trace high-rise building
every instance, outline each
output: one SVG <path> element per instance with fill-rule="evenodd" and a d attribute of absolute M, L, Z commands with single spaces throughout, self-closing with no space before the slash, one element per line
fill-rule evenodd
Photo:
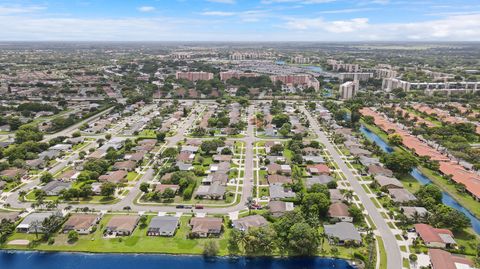
<path fill-rule="evenodd" d="M 214 75 L 213 73 L 203 72 L 176 72 L 176 79 L 185 79 L 191 81 L 205 80 L 209 80 L 213 79 Z"/>
<path fill-rule="evenodd" d="M 357 80 L 353 81 L 349 81 L 344 83 L 340 85 L 339 89 L 340 97 L 341 99 L 346 100 L 353 98 L 357 93 L 359 89 L 359 81 Z"/>
<path fill-rule="evenodd" d="M 302 74 L 298 74 L 300 75 L 281 75 L 271 76 L 271 80 L 274 82 L 279 81 L 286 85 L 300 85 L 306 87 L 313 87 L 317 92 L 320 88 L 320 84 L 318 80 L 314 77 L 310 75 Z"/>

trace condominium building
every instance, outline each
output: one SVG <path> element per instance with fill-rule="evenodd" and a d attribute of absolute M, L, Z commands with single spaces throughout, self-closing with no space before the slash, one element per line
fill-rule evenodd
<path fill-rule="evenodd" d="M 317 92 L 320 88 L 320 84 L 318 80 L 314 77 L 310 75 L 302 74 L 298 75 L 280 75 L 272 76 L 270 77 L 273 82 L 280 81 L 284 84 L 287 85 L 300 85 L 306 87 L 313 87 Z"/>
<path fill-rule="evenodd" d="M 353 98 L 357 93 L 359 89 L 359 81 L 349 81 L 340 85 L 339 89 L 340 97 L 341 99 L 346 100 Z"/>
<path fill-rule="evenodd" d="M 352 73 L 353 72 L 361 72 L 360 66 L 357 64 L 348 64 L 341 62 L 343 61 L 332 60 L 334 59 L 329 59 L 328 61 L 327 59 L 327 64 L 331 66 L 333 71 L 344 72 Z"/>
<path fill-rule="evenodd" d="M 372 73 L 340 73 L 336 76 L 342 81 L 347 80 L 351 80 L 366 81 L 369 79 L 374 77 L 374 74 Z"/>
<path fill-rule="evenodd" d="M 247 73 L 239 71 L 225 71 L 227 72 L 222 72 L 220 73 L 220 77 L 222 81 L 226 81 L 232 78 L 240 79 L 242 77 L 256 77 L 260 75 L 257 73 Z"/>
<path fill-rule="evenodd" d="M 310 63 L 310 58 L 301 56 L 293 56 L 295 57 L 291 57 L 290 61 L 292 62 L 290 63 L 299 64 L 306 64 Z"/>
<path fill-rule="evenodd" d="M 214 75 L 213 73 L 203 72 L 177 72 L 176 75 L 176 79 L 185 79 L 191 81 L 205 80 L 209 80 L 213 79 Z"/>
<path fill-rule="evenodd" d="M 394 89 L 399 88 L 403 89 L 405 91 L 409 91 L 411 86 L 410 82 L 409 82 L 394 78 L 384 78 L 382 82 L 382 90 L 384 90 L 388 92 Z"/>

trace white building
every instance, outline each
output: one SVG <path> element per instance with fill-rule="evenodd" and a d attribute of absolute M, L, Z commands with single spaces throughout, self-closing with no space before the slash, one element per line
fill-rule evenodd
<path fill-rule="evenodd" d="M 349 81 L 344 83 L 340 85 L 339 89 L 340 97 L 341 99 L 346 100 L 353 98 L 357 93 L 359 89 L 359 81 L 357 80 L 353 81 Z"/>

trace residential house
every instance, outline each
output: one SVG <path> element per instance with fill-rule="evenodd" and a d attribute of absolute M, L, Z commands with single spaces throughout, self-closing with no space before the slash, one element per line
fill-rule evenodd
<path fill-rule="evenodd" d="M 109 221 L 106 226 L 105 234 L 107 235 L 120 236 L 128 236 L 132 234 L 136 227 L 139 221 L 140 217 L 136 215 L 113 215 Z"/>
<path fill-rule="evenodd" d="M 267 178 L 269 184 L 281 184 L 292 183 L 292 179 L 289 177 L 277 174 L 272 174 L 274 175 L 268 175 Z"/>
<path fill-rule="evenodd" d="M 70 188 L 72 183 L 55 180 L 49 182 L 44 186 L 40 189 L 42 190 L 49 196 L 55 196 L 59 195 L 62 191 Z"/>
<path fill-rule="evenodd" d="M 401 182 L 398 179 L 391 177 L 380 175 L 376 175 L 374 178 L 383 190 L 387 190 L 397 188 L 403 188 L 403 186 Z"/>
<path fill-rule="evenodd" d="M 273 217 L 279 217 L 283 216 L 286 212 L 293 211 L 294 209 L 294 205 L 292 202 L 276 201 L 270 201 L 268 205 L 269 211 L 271 213 Z"/>
<path fill-rule="evenodd" d="M 372 164 L 368 166 L 368 172 L 372 175 L 374 176 L 381 175 L 389 177 L 391 177 L 393 176 L 393 172 L 391 170 L 379 165 Z"/>
<path fill-rule="evenodd" d="M 8 221 L 15 222 L 19 219 L 20 212 L 13 211 L 9 211 L 7 212 L 0 212 L 0 223 L 4 220 Z"/>
<path fill-rule="evenodd" d="M 269 190 L 270 194 L 269 196 L 271 200 L 278 200 L 288 198 L 293 198 L 297 195 L 292 190 L 287 188 L 283 186 L 284 185 L 279 183 L 275 183 L 273 184 L 269 184 Z"/>
<path fill-rule="evenodd" d="M 128 161 L 122 161 L 114 163 L 113 168 L 115 170 L 133 171 L 136 168 L 137 164 L 136 162 L 131 160 L 126 160 Z"/>
<path fill-rule="evenodd" d="M 313 165 L 307 165 L 307 172 L 312 175 L 329 174 L 330 174 L 330 168 L 325 164 L 317 164 Z"/>
<path fill-rule="evenodd" d="M 362 241 L 361 235 L 352 223 L 348 222 L 339 222 L 332 225 L 324 225 L 324 232 L 328 237 L 331 244 L 338 242 L 338 245 L 343 245 L 347 242 L 352 242 L 355 244 L 360 245 Z"/>
<path fill-rule="evenodd" d="M 61 217 L 61 215 L 57 213 L 53 212 L 35 212 L 26 216 L 22 221 L 17 227 L 17 232 L 24 233 L 43 233 L 43 229 L 42 224 L 44 220 L 52 216 Z"/>
<path fill-rule="evenodd" d="M 109 182 L 117 184 L 126 181 L 126 178 L 128 174 L 128 172 L 124 170 L 117 170 L 119 171 L 115 171 L 107 172 L 107 174 L 100 176 L 99 179 L 100 182 Z"/>
<path fill-rule="evenodd" d="M 175 194 L 177 193 L 179 189 L 179 185 L 169 184 L 157 184 L 155 187 L 155 191 L 161 193 L 162 193 L 167 189 L 171 189 Z"/>
<path fill-rule="evenodd" d="M 147 231 L 147 235 L 150 236 L 170 236 L 168 237 L 174 236 L 175 233 L 180 224 L 179 218 L 178 217 L 170 216 L 158 216 L 153 218 L 152 218 Z"/>
<path fill-rule="evenodd" d="M 473 262 L 465 257 L 449 253 L 449 252 L 439 249 L 429 249 L 428 252 L 430 259 L 432 269 L 474 269 L 475 267 Z"/>
<path fill-rule="evenodd" d="M 306 163 L 312 163 L 316 164 L 321 163 L 325 163 L 324 158 L 321 156 L 303 156 L 303 161 Z"/>
<path fill-rule="evenodd" d="M 450 248 L 456 246 L 457 244 L 453 237 L 453 233 L 447 229 L 441 229 L 435 228 L 427 224 L 420 223 L 414 225 L 415 230 L 417 234 L 422 240 L 427 247 L 438 248 Z"/>
<path fill-rule="evenodd" d="M 344 200 L 344 196 L 343 195 L 339 189 L 329 189 L 330 197 L 330 199 L 332 203 L 341 202 Z"/>
<path fill-rule="evenodd" d="M 192 229 L 191 234 L 196 237 L 200 237 L 203 238 L 211 236 L 218 236 L 221 234 L 223 227 L 222 222 L 223 224 L 223 222 L 222 218 L 208 217 L 193 217 L 190 221 L 190 225 Z"/>
<path fill-rule="evenodd" d="M 402 213 L 409 219 L 413 220 L 419 218 L 423 218 L 427 216 L 428 216 L 429 213 L 426 208 L 422 207 L 400 207 Z"/>
<path fill-rule="evenodd" d="M 217 181 L 218 182 L 214 182 L 210 185 L 200 185 L 195 193 L 195 197 L 202 199 L 207 199 L 216 200 L 223 199 L 225 196 L 226 190 L 226 186 L 222 185 Z"/>
<path fill-rule="evenodd" d="M 335 221 L 352 222 L 354 218 L 350 215 L 348 206 L 342 202 L 338 202 L 330 205 L 328 212 L 328 216 L 333 220 Z"/>
<path fill-rule="evenodd" d="M 263 227 L 268 225 L 268 222 L 263 216 L 259 215 L 251 215 L 235 220 L 232 221 L 232 227 L 236 229 L 244 232 L 248 231 L 249 228 L 254 228 Z"/>
<path fill-rule="evenodd" d="M 309 177 L 311 178 L 306 178 L 306 182 L 307 188 L 311 188 L 314 184 L 327 184 L 330 182 L 334 181 L 333 177 L 332 177 L 328 175 L 318 175 L 320 176 Z"/>
<path fill-rule="evenodd" d="M 73 230 L 77 232 L 79 234 L 90 234 L 93 230 L 95 226 L 99 221 L 101 217 L 99 214 L 74 214 L 69 217 L 69 218 L 65 223 L 63 228 L 63 232 L 66 233 Z"/>
<path fill-rule="evenodd" d="M 417 199 L 414 195 L 407 190 L 405 189 L 389 189 L 388 191 L 390 195 L 392 200 L 397 203 L 404 204 L 402 203 L 407 203 L 412 201 L 416 201 Z"/>

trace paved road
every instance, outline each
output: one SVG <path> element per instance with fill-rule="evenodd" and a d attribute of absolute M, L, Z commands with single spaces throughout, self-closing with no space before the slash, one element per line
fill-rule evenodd
<path fill-rule="evenodd" d="M 309 111 L 302 107 L 303 112 L 307 115 L 307 117 L 310 122 L 310 126 L 314 132 L 318 135 L 318 140 L 325 145 L 326 149 L 328 150 L 334 161 L 335 161 L 346 177 L 354 191 L 357 195 L 371 218 L 375 224 L 378 232 L 382 238 L 387 256 L 387 268 L 392 269 L 402 269 L 402 258 L 400 250 L 394 235 L 381 215 L 360 184 L 355 178 L 354 174 L 350 170 L 342 159 L 340 155 L 336 150 L 325 134 L 320 128 L 317 120 L 312 117 Z"/>
<path fill-rule="evenodd" d="M 102 116 L 110 112 L 110 111 L 114 109 L 114 107 L 112 107 L 92 116 L 73 125 L 65 129 L 53 134 L 45 135 L 43 140 L 41 141 L 43 142 L 47 142 L 53 138 L 60 136 L 69 136 L 72 134 L 84 124 L 89 123 L 96 120 Z"/>

